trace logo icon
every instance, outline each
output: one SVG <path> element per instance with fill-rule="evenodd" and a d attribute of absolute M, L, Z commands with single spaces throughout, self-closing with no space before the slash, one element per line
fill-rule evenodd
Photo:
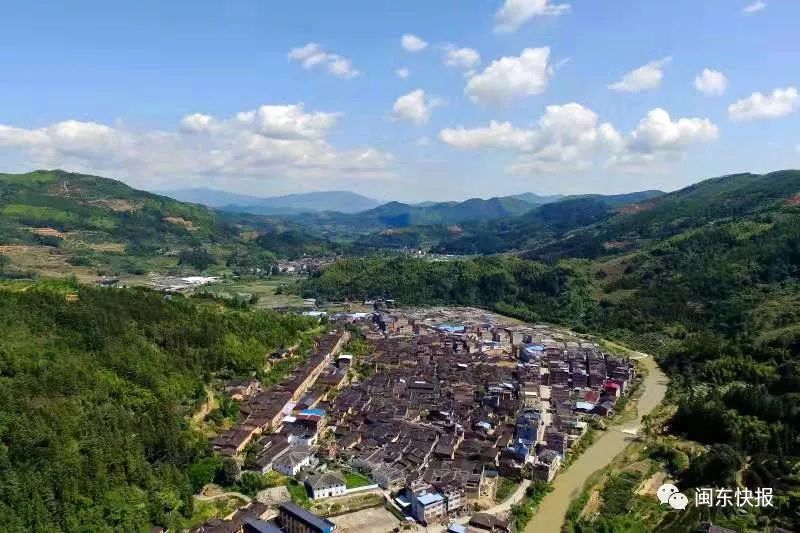
<path fill-rule="evenodd" d="M 688 504 L 688 498 L 683 494 L 679 490 L 674 484 L 664 484 L 659 487 L 656 494 L 661 504 L 667 504 L 674 509 L 679 510 L 685 509 Z"/>

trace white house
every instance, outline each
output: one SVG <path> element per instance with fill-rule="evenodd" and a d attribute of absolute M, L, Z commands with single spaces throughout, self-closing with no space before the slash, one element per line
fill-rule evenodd
<path fill-rule="evenodd" d="M 319 475 L 310 476 L 305 480 L 305 484 L 313 499 L 317 499 L 343 495 L 347 492 L 346 481 L 340 475 L 332 472 L 327 472 Z"/>
<path fill-rule="evenodd" d="M 272 469 L 287 476 L 296 476 L 302 469 L 311 465 L 313 458 L 313 453 L 311 449 L 305 446 L 295 446 L 273 462 Z"/>

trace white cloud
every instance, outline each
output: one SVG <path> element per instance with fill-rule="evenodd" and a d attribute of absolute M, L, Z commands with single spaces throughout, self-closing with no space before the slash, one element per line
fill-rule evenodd
<path fill-rule="evenodd" d="M 507 150 L 518 153 L 519 157 L 508 169 L 511 173 L 521 174 L 545 172 L 577 171 L 588 167 L 602 150 L 617 151 L 622 144 L 622 137 L 609 123 L 599 123 L 598 116 L 591 110 L 577 103 L 568 104 L 548 106 L 533 129 L 517 128 L 508 123 L 492 121 L 488 127 L 471 129 L 459 128 L 441 130 L 440 139 L 447 144 L 464 150 L 495 149 Z"/>
<path fill-rule="evenodd" d="M 441 102 L 436 98 L 427 97 L 424 91 L 419 88 L 398 98 L 394 103 L 392 112 L 392 116 L 396 119 L 410 122 L 417 125 L 421 125 L 427 123 L 434 107 L 438 106 Z"/>
<path fill-rule="evenodd" d="M 184 117 L 181 121 L 180 126 L 183 131 L 196 133 L 210 130 L 214 125 L 215 122 L 212 116 L 199 113 L 195 113 Z"/>
<path fill-rule="evenodd" d="M 665 57 L 663 59 L 652 61 L 627 73 L 618 81 L 610 85 L 609 88 L 616 91 L 631 92 L 639 92 L 654 89 L 660 86 L 663 76 L 663 68 L 671 61 L 671 57 Z"/>
<path fill-rule="evenodd" d="M 43 168 L 61 168 L 129 178 L 132 182 L 145 183 L 198 183 L 210 178 L 272 180 L 337 179 L 354 176 L 386 176 L 391 155 L 368 146 L 340 152 L 326 140 L 339 115 L 335 113 L 306 112 L 302 104 L 290 105 L 267 105 L 226 118 L 218 118 L 198 113 L 186 116 L 175 131 L 152 130 L 138 131 L 91 122 L 68 120 L 33 130 L 0 124 L 0 146 L 18 151 L 28 165 Z"/>
<path fill-rule="evenodd" d="M 719 136 L 718 128 L 707 119 L 683 118 L 673 121 L 667 112 L 661 109 L 651 110 L 632 133 L 625 138 L 611 123 L 601 123 L 596 112 L 577 103 L 548 106 L 533 128 L 518 128 L 507 122 L 491 121 L 487 127 L 475 128 L 447 128 L 440 131 L 439 138 L 445 143 L 462 150 L 483 150 L 488 149 L 505 150 L 517 154 L 517 158 L 507 169 L 510 173 L 525 174 L 576 172 L 599 164 L 629 168 L 647 162 L 653 167 L 683 156 L 692 145 L 713 141 Z"/>
<path fill-rule="evenodd" d="M 708 119 L 694 118 L 683 118 L 673 121 L 667 111 L 659 107 L 650 111 L 639 123 L 637 127 L 631 134 L 630 148 L 635 152 L 648 153 L 667 150 L 678 150 L 692 144 L 703 143 L 715 140 L 719 137 L 719 128 Z"/>
<path fill-rule="evenodd" d="M 514 32 L 523 24 L 534 17 L 541 16 L 558 16 L 567 13 L 570 9 L 570 4 L 553 4 L 548 0 L 505 0 L 502 6 L 495 14 L 495 26 L 494 30 L 497 32 Z"/>
<path fill-rule="evenodd" d="M 443 63 L 447 66 L 470 70 L 476 68 L 481 62 L 480 54 L 475 50 L 471 48 L 458 48 L 451 44 L 447 44 L 444 49 L 444 53 L 442 59 Z"/>
<path fill-rule="evenodd" d="M 488 127 L 468 129 L 462 127 L 454 128 L 448 128 L 441 130 L 439 136 L 442 141 L 456 148 L 467 150 L 473 150 L 491 148 L 524 151 L 528 150 L 532 146 L 535 135 L 533 130 L 520 129 L 513 127 L 510 122 L 503 122 L 491 121 Z"/>
<path fill-rule="evenodd" d="M 334 53 L 326 52 L 318 43 L 310 42 L 302 47 L 292 49 L 288 55 L 289 61 L 297 61 L 306 69 L 312 69 L 318 66 L 324 66 L 329 74 L 344 79 L 351 79 L 360 75 L 359 71 L 353 67 L 352 63 L 349 59 Z"/>
<path fill-rule="evenodd" d="M 742 14 L 751 14 L 756 13 L 763 10 L 767 7 L 767 3 L 761 0 L 758 0 L 754 2 L 745 6 L 742 10 Z"/>
<path fill-rule="evenodd" d="M 411 34 L 404 34 L 401 39 L 401 46 L 407 51 L 413 53 L 419 52 L 427 47 L 428 43 L 419 37 L 415 35 Z"/>
<path fill-rule="evenodd" d="M 313 139 L 324 137 L 334 125 L 339 115 L 335 113 L 315 112 L 306 114 L 303 104 L 295 105 L 265 105 L 253 111 L 243 112 L 238 113 L 234 119 L 236 128 L 243 125 L 266 137 L 278 139 L 300 139 L 304 138 Z"/>
<path fill-rule="evenodd" d="M 403 67 L 396 70 L 395 72 L 398 77 L 402 79 L 406 79 L 410 76 L 410 72 L 408 68 Z"/>
<path fill-rule="evenodd" d="M 739 100 L 728 107 L 728 113 L 731 120 L 742 121 L 777 118 L 791 114 L 800 108 L 800 102 L 797 89 L 793 87 L 789 87 L 782 89 L 775 89 L 769 96 L 756 91 L 747 98 Z"/>
<path fill-rule="evenodd" d="M 515 99 L 542 93 L 546 88 L 553 71 L 549 61 L 550 50 L 547 46 L 542 48 L 527 48 L 518 56 L 503 57 L 494 61 L 480 73 L 470 77 L 465 88 L 465 92 L 473 102 L 488 104 L 503 104 Z"/>
<path fill-rule="evenodd" d="M 694 84 L 695 88 L 702 93 L 708 96 L 714 96 L 721 95 L 726 91 L 728 79 L 722 72 L 706 68 L 695 77 Z"/>

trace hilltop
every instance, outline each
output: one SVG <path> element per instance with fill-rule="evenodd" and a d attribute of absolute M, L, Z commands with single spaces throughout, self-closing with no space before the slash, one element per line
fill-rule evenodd
<path fill-rule="evenodd" d="M 136 275 L 152 270 L 183 269 L 201 271 L 214 266 L 245 264 L 267 266 L 277 257 L 303 254 L 306 250 L 316 253 L 329 252 L 328 244 L 289 222 L 264 217 L 226 213 L 132 188 L 117 180 L 57 170 L 49 171 L 42 170 L 24 174 L 0 174 L 0 251 L 23 276 L 28 270 L 61 275 L 69 270 L 85 277 L 125 273 Z"/>

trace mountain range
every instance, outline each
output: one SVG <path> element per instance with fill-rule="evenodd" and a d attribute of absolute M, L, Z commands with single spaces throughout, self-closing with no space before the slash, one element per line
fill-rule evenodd
<path fill-rule="evenodd" d="M 279 215 L 298 214 L 311 212 L 334 211 L 345 213 L 355 213 L 378 207 L 382 202 L 348 191 L 322 191 L 292 194 L 272 197 L 258 197 L 205 188 L 190 188 L 164 191 L 160 194 L 182 201 L 194 203 L 233 212 L 237 212 L 266 215 Z"/>

